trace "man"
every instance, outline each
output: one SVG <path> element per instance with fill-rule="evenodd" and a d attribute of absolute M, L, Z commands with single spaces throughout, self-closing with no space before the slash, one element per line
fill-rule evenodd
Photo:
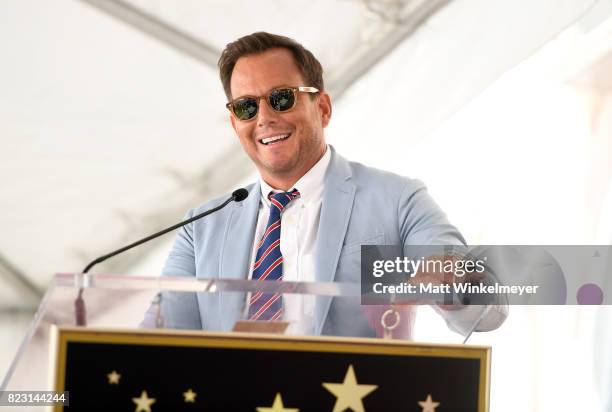
<path fill-rule="evenodd" d="M 259 181 L 247 188 L 250 194 L 246 200 L 229 206 L 180 230 L 163 272 L 167 276 L 177 276 L 331 282 L 360 282 L 360 248 L 361 244 L 418 245 L 441 244 L 464 245 L 463 238 L 427 193 L 422 183 L 345 160 L 325 141 L 324 130 L 332 117 L 332 101 L 324 88 L 321 65 L 310 52 L 291 39 L 266 33 L 254 33 L 227 45 L 219 61 L 220 77 L 229 102 L 230 121 L 243 148 L 255 165 L 260 175 Z M 252 296 L 204 294 L 166 297 L 165 321 L 176 327 L 229 330 L 237 319 L 270 320 L 282 319 L 291 321 L 294 333 L 375 336 L 376 318 L 356 300 L 286 296 L 256 293 Z M 466 308 L 439 309 L 448 321 L 459 326 L 471 323 L 479 312 Z M 502 323 L 506 314 L 503 308 L 494 310 L 480 324 L 480 329 L 492 329 Z M 188 217 L 220 204 L 227 196 L 206 203 L 189 213 Z M 404 332 L 412 325 L 412 310 L 404 311 Z"/>

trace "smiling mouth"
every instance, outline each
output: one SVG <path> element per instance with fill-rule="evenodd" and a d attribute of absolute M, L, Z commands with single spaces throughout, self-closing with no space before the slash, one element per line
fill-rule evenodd
<path fill-rule="evenodd" d="M 287 139 L 291 136 L 291 133 L 287 133 L 285 134 L 281 134 L 264 138 L 258 140 L 261 144 L 266 145 L 275 144 L 283 141 Z"/>

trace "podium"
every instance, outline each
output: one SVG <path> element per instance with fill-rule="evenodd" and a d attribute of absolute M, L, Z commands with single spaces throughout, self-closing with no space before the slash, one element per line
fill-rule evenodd
<path fill-rule="evenodd" d="M 76 274 L 57 274 L 46 294 L 27 334 L 2 384 L 1 391 L 54 391 L 68 394 L 68 404 L 57 403 L 45 404 L 53 410 L 99 410 L 174 411 L 183 410 L 392 411 L 488 411 L 491 348 L 457 344 L 429 344 L 413 342 L 414 311 L 411 306 L 362 306 L 360 284 L 206 279 Z M 257 293 L 279 295 L 286 310 L 283 318 L 275 322 L 249 320 L 248 300 Z"/>

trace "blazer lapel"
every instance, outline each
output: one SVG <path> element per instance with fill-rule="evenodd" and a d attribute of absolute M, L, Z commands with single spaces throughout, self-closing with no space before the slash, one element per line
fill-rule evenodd
<path fill-rule="evenodd" d="M 330 145 L 331 159 L 325 178 L 325 187 L 322 201 L 321 214 L 317 239 L 315 270 L 315 281 L 320 282 L 333 282 L 348 224 L 352 209 L 355 193 L 355 186 L 350 180 L 351 174 L 348 162 L 336 153 Z M 315 308 L 315 333 L 320 335 L 332 300 L 331 297 L 317 296 Z"/>
<path fill-rule="evenodd" d="M 227 224 L 221 248 L 221 256 L 219 268 L 219 279 L 247 279 L 251 255 L 259 208 L 261 192 L 259 183 L 255 183 L 249 191 L 249 197 L 242 202 L 235 204 Z M 232 292 L 218 293 L 218 308 L 219 330 L 231 330 L 236 320 L 241 318 L 246 298 L 246 293 Z"/>

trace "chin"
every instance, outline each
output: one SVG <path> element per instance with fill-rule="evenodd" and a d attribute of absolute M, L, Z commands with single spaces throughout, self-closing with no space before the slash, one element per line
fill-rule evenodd
<path fill-rule="evenodd" d="M 270 173 L 277 175 L 283 175 L 287 174 L 293 170 L 293 167 L 286 165 L 282 164 L 284 165 L 271 165 L 267 168 Z"/>
<path fill-rule="evenodd" d="M 265 167 L 270 173 L 275 174 L 286 174 L 290 172 L 295 169 L 295 164 L 289 160 L 285 161 L 268 162 L 264 163 Z"/>

